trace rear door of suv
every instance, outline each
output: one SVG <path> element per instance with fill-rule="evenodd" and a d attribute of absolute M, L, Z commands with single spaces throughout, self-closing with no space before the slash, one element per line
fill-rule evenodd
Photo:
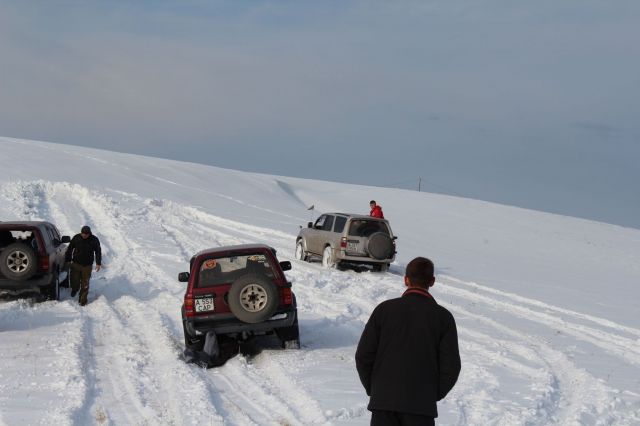
<path fill-rule="evenodd" d="M 198 266 L 197 276 L 193 290 L 195 317 L 225 314 L 232 315 L 228 304 L 227 297 L 232 284 L 240 277 L 249 274 L 258 274 L 273 282 L 277 285 L 277 280 L 282 278 L 278 276 L 278 269 L 274 266 L 273 261 L 265 252 L 257 252 L 253 253 L 241 253 L 217 254 L 204 258 Z"/>
<path fill-rule="evenodd" d="M 385 221 L 365 218 L 352 218 L 348 223 L 345 232 L 347 240 L 346 254 L 354 256 L 367 256 L 367 245 L 369 236 L 377 232 L 383 232 L 391 237 L 391 232 Z"/>

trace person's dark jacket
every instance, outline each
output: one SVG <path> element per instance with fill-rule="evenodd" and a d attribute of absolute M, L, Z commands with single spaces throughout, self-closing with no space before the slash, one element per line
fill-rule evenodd
<path fill-rule="evenodd" d="M 83 239 L 80 234 L 75 234 L 67 248 L 65 258 L 67 262 L 73 261 L 75 263 L 84 266 L 91 266 L 94 261 L 94 253 L 96 265 L 101 265 L 101 246 L 98 238 L 91 234 L 87 239 Z"/>
<path fill-rule="evenodd" d="M 402 297 L 383 302 L 375 308 L 362 334 L 356 353 L 356 365 L 360 379 L 370 399 L 368 409 L 392 411 L 433 417 L 437 417 L 436 401 L 443 399 L 456 383 L 461 368 L 455 319 L 448 310 L 440 306 L 423 290 L 424 295 L 411 292 L 405 293 Z"/>

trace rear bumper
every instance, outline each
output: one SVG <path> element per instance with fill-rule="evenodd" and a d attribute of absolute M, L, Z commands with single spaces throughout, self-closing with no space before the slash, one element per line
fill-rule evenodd
<path fill-rule="evenodd" d="M 51 284 L 54 275 L 50 273 L 23 281 L 17 281 L 5 278 L 0 278 L 0 292 L 14 294 L 18 294 L 26 292 L 39 291 L 40 288 Z"/>
<path fill-rule="evenodd" d="M 341 262 L 357 264 L 376 264 L 393 263 L 395 259 L 395 256 L 387 259 L 381 259 L 381 260 L 370 257 L 366 255 L 350 255 L 342 251 L 339 251 L 336 256 L 336 260 Z"/>
<path fill-rule="evenodd" d="M 195 318 L 190 318 L 186 319 L 185 326 L 189 334 L 193 336 L 200 334 L 205 334 L 210 331 L 220 334 L 231 334 L 247 332 L 248 333 L 264 333 L 273 331 L 279 328 L 292 326 L 296 320 L 297 314 L 297 308 L 287 311 L 281 311 L 277 313 L 270 319 L 266 321 L 254 324 L 241 322 L 232 314 L 222 314 L 214 318 L 203 319 Z"/>

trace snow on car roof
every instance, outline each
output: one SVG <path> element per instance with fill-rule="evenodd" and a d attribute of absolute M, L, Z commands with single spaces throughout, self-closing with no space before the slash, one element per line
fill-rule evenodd
<path fill-rule="evenodd" d="M 0 221 L 0 225 L 1 227 L 10 226 L 32 226 L 37 227 L 42 225 L 49 224 L 49 222 L 41 221 Z"/>
<path fill-rule="evenodd" d="M 216 247 L 204 249 L 195 254 L 194 257 L 196 257 L 207 254 L 211 254 L 223 252 L 234 251 L 239 251 L 262 250 L 268 250 L 275 251 L 271 246 L 264 244 L 259 244 L 249 244 L 235 245 Z"/>

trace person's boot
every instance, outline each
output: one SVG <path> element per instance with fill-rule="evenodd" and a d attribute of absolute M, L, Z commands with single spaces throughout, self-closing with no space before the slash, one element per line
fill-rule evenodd
<path fill-rule="evenodd" d="M 75 297 L 79 290 L 77 289 L 72 289 L 70 296 L 73 298 L 74 297 Z"/>
<path fill-rule="evenodd" d="M 88 289 L 81 289 L 79 299 L 79 304 L 80 306 L 84 306 L 87 304 L 88 294 Z"/>

